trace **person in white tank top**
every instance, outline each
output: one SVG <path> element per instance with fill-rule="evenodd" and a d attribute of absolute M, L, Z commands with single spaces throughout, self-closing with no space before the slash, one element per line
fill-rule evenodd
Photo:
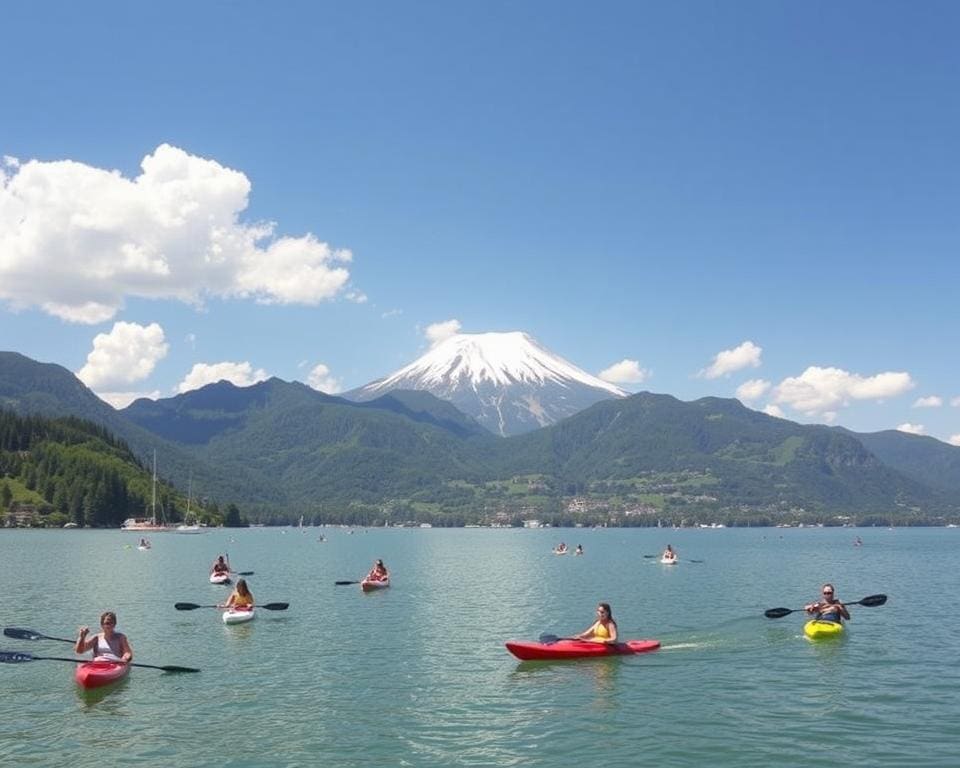
<path fill-rule="evenodd" d="M 93 649 L 94 659 L 100 659 L 129 662 L 133 659 L 133 651 L 125 635 L 115 630 L 117 620 L 115 612 L 108 611 L 101 614 L 100 621 L 102 631 L 93 636 L 88 638 L 89 629 L 86 625 L 79 628 L 77 640 L 75 646 L 75 652 L 81 654 Z"/>

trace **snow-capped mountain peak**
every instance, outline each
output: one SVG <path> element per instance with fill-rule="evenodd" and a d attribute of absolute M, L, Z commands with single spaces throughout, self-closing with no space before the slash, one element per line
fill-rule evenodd
<path fill-rule="evenodd" d="M 437 344 L 419 359 L 383 379 L 371 383 L 346 395 L 357 400 L 372 399 L 395 389 L 411 389 L 426 390 L 443 399 L 448 400 L 498 434 L 509 435 L 551 424 L 602 399 L 627 396 L 627 392 L 586 372 L 568 361 L 548 351 L 525 333 L 517 331 L 504 333 L 456 334 Z"/>

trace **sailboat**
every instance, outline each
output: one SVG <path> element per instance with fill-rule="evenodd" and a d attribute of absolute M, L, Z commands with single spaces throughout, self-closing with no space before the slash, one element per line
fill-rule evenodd
<path fill-rule="evenodd" d="M 192 496 L 192 473 L 188 482 L 188 501 L 186 514 L 183 522 L 173 529 L 174 533 L 187 534 L 198 534 L 206 532 L 206 528 L 196 523 L 191 524 L 187 522 L 191 515 L 190 508 Z"/>
<path fill-rule="evenodd" d="M 156 452 L 154 450 L 153 459 L 152 494 L 151 519 L 133 518 L 128 518 L 121 526 L 121 530 L 137 532 L 161 532 L 170 530 L 167 526 L 157 523 L 156 516 L 156 484 L 157 480 L 156 457 Z"/>

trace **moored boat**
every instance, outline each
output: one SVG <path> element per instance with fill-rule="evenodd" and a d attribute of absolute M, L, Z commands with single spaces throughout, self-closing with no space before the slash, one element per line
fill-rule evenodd
<path fill-rule="evenodd" d="M 127 663 L 99 658 L 80 664 L 75 669 L 75 679 L 78 685 L 86 689 L 101 687 L 121 680 L 129 673 L 130 667 Z"/>
<path fill-rule="evenodd" d="M 504 644 L 508 651 L 520 660 L 557 660 L 591 658 L 620 655 L 628 655 L 653 651 L 660 647 L 660 641 L 647 639 L 626 641 L 622 643 L 609 644 L 570 639 L 561 639 L 550 643 L 538 642 L 510 641 Z"/>

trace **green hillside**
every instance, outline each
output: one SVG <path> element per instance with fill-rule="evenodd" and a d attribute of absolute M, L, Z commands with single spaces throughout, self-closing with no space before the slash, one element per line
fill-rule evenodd
<path fill-rule="evenodd" d="M 74 417 L 52 419 L 36 416 L 21 417 L 0 409 L 0 525 L 24 524 L 60 527 L 67 523 L 73 523 L 80 527 L 118 527 L 126 518 L 149 516 L 152 505 L 152 473 L 142 466 L 126 445 L 109 434 L 105 428 Z M 157 483 L 158 509 L 167 511 L 168 522 L 178 521 L 184 500 L 167 484 Z M 213 522 L 218 522 L 202 510 L 197 510 L 201 517 Z"/>

